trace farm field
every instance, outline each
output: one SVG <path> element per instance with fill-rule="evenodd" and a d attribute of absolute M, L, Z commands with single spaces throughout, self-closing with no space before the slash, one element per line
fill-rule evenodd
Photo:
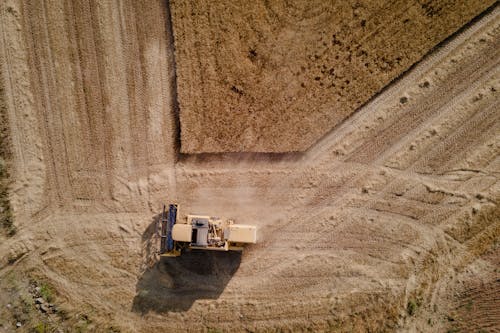
<path fill-rule="evenodd" d="M 179 113 L 174 44 L 168 4 L 158 1 L 111 2 L 71 1 L 27 3 L 9 0 L 0 2 L 0 39 L 2 139 L 2 170 L 7 170 L 8 203 L 14 219 L 13 235 L 0 234 L 0 332 L 29 332 L 41 327 L 49 332 L 66 332 L 244 331 L 423 332 L 499 330 L 498 281 L 500 222 L 500 104 L 500 9 L 492 7 L 429 52 L 408 70 L 378 93 L 333 127 L 306 151 L 271 154 L 253 152 L 182 154 L 182 118 Z M 182 214 L 199 213 L 223 216 L 259 227 L 258 242 L 240 254 L 193 252 L 176 259 L 157 258 L 154 229 L 162 203 L 179 202 Z"/>
<path fill-rule="evenodd" d="M 332 129 L 344 121 L 384 87 L 403 73 L 439 43 L 494 3 L 493 1 L 463 0 L 399 1 L 377 1 L 363 0 L 335 1 L 313 0 L 243 1 L 171 0 L 172 27 L 174 38 L 180 125 L 180 148 L 183 153 L 248 152 L 282 153 L 307 150 Z"/>

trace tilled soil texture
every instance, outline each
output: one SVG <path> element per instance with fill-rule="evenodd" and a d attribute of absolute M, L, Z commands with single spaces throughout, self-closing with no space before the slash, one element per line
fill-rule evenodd
<path fill-rule="evenodd" d="M 30 310 L 40 314 L 29 295 L 21 312 L 16 296 L 23 285 L 49 286 L 62 321 L 48 322 L 49 328 L 75 324 L 68 331 L 154 332 L 159 331 L 341 331 L 393 331 L 420 326 L 426 332 L 450 326 L 447 318 L 436 314 L 429 323 L 422 313 L 439 313 L 442 299 L 452 299 L 443 291 L 452 279 L 471 267 L 478 280 L 488 282 L 493 272 L 480 257 L 499 239 L 500 221 L 489 217 L 498 205 L 500 194 L 500 132 L 498 92 L 500 88 L 500 10 L 493 9 L 434 52 L 307 151 L 300 154 L 178 154 L 172 41 L 168 21 L 168 5 L 163 2 L 22 2 L 11 0 L 0 2 L 0 43 L 2 98 L 7 114 L 10 142 L 10 195 L 17 233 L 8 239 L 0 234 L 0 331 L 12 332 L 20 321 L 20 331 L 30 331 L 39 325 L 30 318 Z M 259 243 L 240 254 L 191 253 L 178 259 L 160 261 L 155 257 L 154 228 L 162 202 L 178 202 L 182 213 L 201 213 L 227 217 L 259 227 Z M 467 293 L 480 287 L 471 283 L 464 291 L 464 299 L 493 295 L 490 291 Z M 31 278 L 37 283 L 20 283 Z"/>
<path fill-rule="evenodd" d="M 168 178 L 166 165 L 172 165 L 175 160 L 176 121 L 174 114 L 174 71 L 167 23 L 168 9 L 161 1 L 133 1 L 117 4 L 89 1 L 24 2 L 20 1 L 3 1 L 1 5 L 2 25 L 2 72 L 4 83 L 4 99 L 7 109 L 14 155 L 12 176 L 16 181 L 12 188 L 12 200 L 20 221 L 28 221 L 33 214 L 45 216 L 54 209 L 69 210 L 134 211 L 148 206 L 145 200 L 129 193 L 139 194 L 153 172 L 159 177 Z"/>
<path fill-rule="evenodd" d="M 451 284 L 453 297 L 448 304 L 448 315 L 450 319 L 449 328 L 450 331 L 469 332 L 494 332 L 499 330 L 500 316 L 500 274 L 499 270 L 500 264 L 500 244 L 497 242 L 492 250 L 491 250 L 470 265 L 460 275 L 459 273 Z M 496 215 L 492 215 L 490 218 L 500 219 L 500 212 L 497 207 Z"/>
<path fill-rule="evenodd" d="M 411 66 L 436 45 L 495 2 L 494 1 L 466 0 L 457 1 L 441 0 L 419 1 L 324 1 L 283 0 L 273 1 L 180 1 L 172 0 L 171 5 L 174 36 L 181 128 L 181 151 L 185 153 L 220 152 L 280 152 L 303 151 L 344 120 L 376 93 Z"/>

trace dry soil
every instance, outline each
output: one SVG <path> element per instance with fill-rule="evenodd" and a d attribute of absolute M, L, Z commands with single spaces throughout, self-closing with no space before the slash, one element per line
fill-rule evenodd
<path fill-rule="evenodd" d="M 167 3 L 157 1 L 105 2 L 80 1 L 40 2 L 0 1 L 0 56 L 2 87 L 2 108 L 7 114 L 10 144 L 10 200 L 17 230 L 13 237 L 0 236 L 0 332 L 12 332 L 18 320 L 22 325 L 18 331 L 29 331 L 44 321 L 52 328 L 86 331 L 154 332 L 159 331 L 355 331 L 445 331 L 452 328 L 498 330 L 498 299 L 498 259 L 500 180 L 500 120 L 498 92 L 500 88 L 500 9 L 493 8 L 451 38 L 304 153 L 282 154 L 179 154 L 172 37 Z M 183 213 L 211 214 L 235 218 L 238 222 L 258 225 L 260 242 L 240 253 L 191 253 L 176 259 L 157 260 L 154 227 L 162 202 L 179 202 Z M 49 285 L 60 314 L 43 315 L 36 309 L 26 284 Z M 473 313 L 489 318 L 480 321 Z"/>

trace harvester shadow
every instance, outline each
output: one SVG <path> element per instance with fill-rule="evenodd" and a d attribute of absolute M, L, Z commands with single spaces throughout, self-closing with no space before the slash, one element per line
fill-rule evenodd
<path fill-rule="evenodd" d="M 184 252 L 180 257 L 163 257 L 143 273 L 136 286 L 136 295 L 133 300 L 132 311 L 144 314 L 151 312 L 162 313 L 171 311 L 179 312 L 188 310 L 197 299 L 217 299 L 224 290 L 226 286 L 239 267 L 241 260 L 241 252 L 200 251 L 202 250 Z M 154 231 L 154 225 L 158 217 L 154 217 L 153 222 L 153 227 L 147 229 L 143 236 L 143 242 L 146 241 L 145 247 L 146 262 L 151 259 L 151 243 Z"/>

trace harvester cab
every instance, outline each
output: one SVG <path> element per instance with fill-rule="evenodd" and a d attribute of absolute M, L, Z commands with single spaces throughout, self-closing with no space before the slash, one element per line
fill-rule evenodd
<path fill-rule="evenodd" d="M 186 221 L 177 221 L 179 205 L 175 204 L 169 204 L 168 208 L 164 205 L 161 217 L 158 222 L 157 229 L 157 234 L 160 240 L 160 255 L 165 256 L 180 256 L 183 250 L 193 250 L 241 251 L 245 244 L 252 244 L 256 243 L 256 226 L 248 225 L 235 224 L 233 220 L 201 215 L 187 215 Z"/>

